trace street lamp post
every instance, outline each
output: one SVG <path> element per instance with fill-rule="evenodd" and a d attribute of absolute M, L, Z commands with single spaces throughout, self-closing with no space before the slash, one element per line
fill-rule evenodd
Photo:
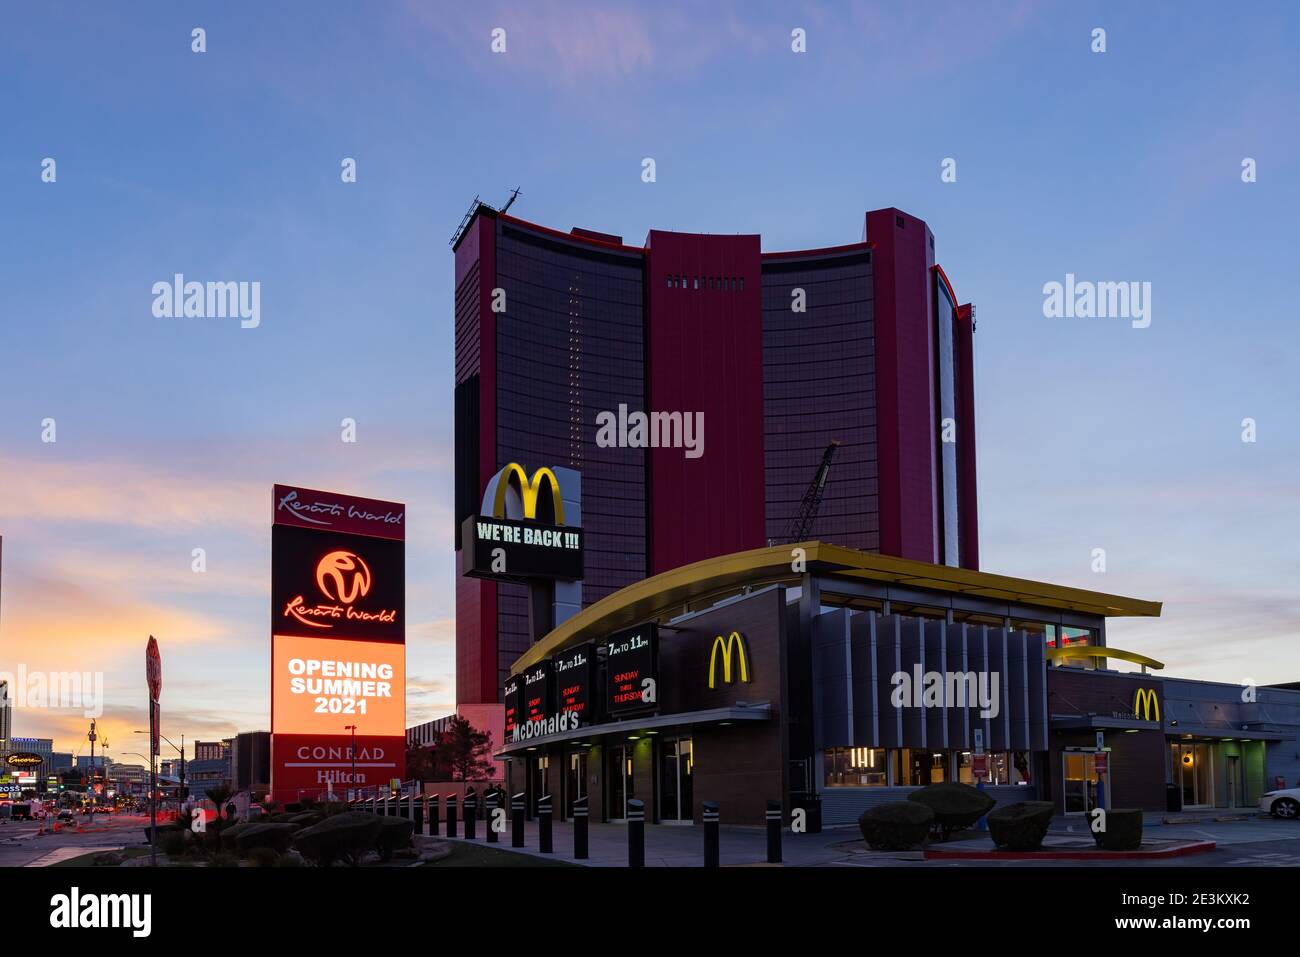
<path fill-rule="evenodd" d="M 170 746 L 177 750 L 180 757 L 179 791 L 183 793 L 185 785 L 185 769 L 184 736 L 182 733 L 182 745 L 179 747 L 159 732 L 158 736 Z M 138 734 L 151 734 L 151 731 L 137 731 L 132 732 Z M 178 791 L 178 812 L 181 799 Z"/>
<path fill-rule="evenodd" d="M 355 740 L 357 728 L 355 724 L 346 725 L 344 730 L 351 730 L 351 736 L 350 754 L 351 760 L 351 773 L 349 793 L 354 793 L 356 786 L 356 755 Z"/>

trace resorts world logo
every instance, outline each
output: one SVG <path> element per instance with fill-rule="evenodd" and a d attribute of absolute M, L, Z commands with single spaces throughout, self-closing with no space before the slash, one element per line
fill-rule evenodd
<path fill-rule="evenodd" d="M 711 690 L 716 687 L 717 668 L 718 662 L 722 661 L 722 681 L 727 684 L 733 683 L 733 653 L 738 656 L 738 667 L 734 674 L 742 684 L 750 681 L 744 638 L 737 631 L 733 631 L 725 640 L 721 635 L 716 636 L 711 647 L 708 677 L 708 686 Z"/>
<path fill-rule="evenodd" d="M 316 566 L 316 583 L 323 595 L 331 601 L 308 607 L 303 595 L 296 596 L 287 603 L 284 615 L 311 627 L 328 629 L 333 627 L 333 620 L 392 623 L 397 619 L 397 609 L 361 610 L 352 606 L 369 593 L 373 581 L 368 565 L 355 553 L 343 550 L 328 552 Z"/>
<path fill-rule="evenodd" d="M 404 513 L 391 511 L 382 514 L 335 501 L 321 500 L 305 501 L 299 498 L 298 491 L 290 490 L 277 501 L 276 506 L 277 511 L 285 511 L 302 521 L 318 526 L 329 527 L 335 524 L 329 518 L 339 518 L 364 522 L 375 522 L 390 525 L 401 525 Z"/>

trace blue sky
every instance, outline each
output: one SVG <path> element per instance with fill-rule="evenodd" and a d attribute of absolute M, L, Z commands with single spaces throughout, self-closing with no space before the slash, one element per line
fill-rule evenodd
<path fill-rule="evenodd" d="M 1259 4 L 1240 14 L 1212 4 L 586 4 L 543 1 L 507 3 L 65 4 L 0 11 L 0 195 L 4 314 L 0 327 L 0 532 L 4 537 L 0 669 L 104 670 L 113 735 L 144 726 L 141 654 L 147 633 L 158 635 L 164 654 L 166 731 L 204 737 L 267 726 L 269 497 L 276 480 L 410 502 L 408 719 L 427 719 L 453 704 L 450 445 L 452 257 L 446 241 L 475 194 L 497 204 L 521 185 L 514 214 L 559 228 L 583 225 L 641 242 L 649 228 L 762 233 L 767 250 L 857 241 L 865 209 L 896 205 L 928 221 L 960 300 L 975 302 L 982 565 L 988 570 L 1165 601 L 1161 620 L 1113 622 L 1111 641 L 1168 661 L 1172 675 L 1238 681 L 1300 680 L 1300 444 L 1297 439 L 1300 351 L 1292 296 L 1300 105 L 1293 65 L 1300 17 L 1289 4 Z M 151 286 L 179 272 L 192 279 L 260 281 L 262 323 L 153 317 Z M 1043 285 L 1069 273 L 1086 280 L 1151 282 L 1152 323 L 1043 318 Z M 76 749 L 81 716 L 21 710 L 14 729 Z M 339 442 L 341 418 L 357 420 L 358 443 Z M 193 547 L 207 549 L 208 573 L 189 571 Z M 342 158 L 357 159 L 358 182 L 340 182 Z M 492 28 L 506 29 L 507 53 L 490 52 Z M 790 51 L 793 28 L 807 30 L 807 54 Z M 55 418 L 58 442 L 41 443 L 41 420 Z M 1090 52 L 1092 28 L 1106 29 L 1106 53 Z M 191 52 L 192 28 L 206 29 L 207 53 Z M 1241 182 L 1244 157 L 1258 161 L 1258 182 Z M 1257 420 L 1258 442 L 1240 441 L 1244 417 Z M 656 159 L 657 182 L 640 181 L 642 158 Z M 957 182 L 940 181 L 943 158 L 957 160 Z M 57 160 L 57 182 L 41 182 L 43 158 Z M 1106 548 L 1107 572 L 1090 570 L 1096 547 Z"/>

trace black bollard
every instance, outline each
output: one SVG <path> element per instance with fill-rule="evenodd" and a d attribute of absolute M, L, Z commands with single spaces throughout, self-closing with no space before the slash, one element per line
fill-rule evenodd
<path fill-rule="evenodd" d="M 448 837 L 457 837 L 457 794 L 451 793 L 446 796 L 446 833 Z"/>
<path fill-rule="evenodd" d="M 719 805 L 715 802 L 703 802 L 703 830 L 704 838 L 703 865 L 707 868 L 716 868 L 720 866 L 720 830 Z"/>
<path fill-rule="evenodd" d="M 539 834 L 539 850 L 543 853 L 553 853 L 552 812 L 552 804 L 550 795 L 543 795 L 538 802 Z"/>
<path fill-rule="evenodd" d="M 587 797 L 575 800 L 572 814 L 573 820 L 574 856 L 575 860 L 584 860 L 589 858 L 588 812 Z"/>
<path fill-rule="evenodd" d="M 524 837 L 524 804 L 525 794 L 522 792 L 513 796 L 511 805 L 512 819 L 512 847 L 521 848 L 525 846 Z"/>
<path fill-rule="evenodd" d="M 645 867 L 645 819 L 644 802 L 638 799 L 628 799 L 627 804 L 628 859 L 628 867 L 641 868 Z"/>
<path fill-rule="evenodd" d="M 498 803 L 498 797 L 496 791 L 489 791 L 486 796 L 486 809 L 487 813 L 486 834 L 486 841 L 489 843 L 498 843 L 499 839 L 499 835 L 495 828 L 497 815 Z"/>
<path fill-rule="evenodd" d="M 782 806 L 780 801 L 768 800 L 766 814 L 767 836 L 767 863 L 782 863 Z"/>
<path fill-rule="evenodd" d="M 478 796 L 472 788 L 467 791 L 464 801 L 464 823 L 465 839 L 476 840 L 476 825 Z"/>
<path fill-rule="evenodd" d="M 413 794 L 412 798 L 413 810 L 413 820 L 414 824 L 413 833 L 421 836 L 424 832 L 425 813 L 427 806 L 427 800 L 423 795 L 417 800 Z"/>
<path fill-rule="evenodd" d="M 427 800 L 428 810 L 429 836 L 439 836 L 440 800 L 440 795 L 434 794 L 429 796 Z"/>

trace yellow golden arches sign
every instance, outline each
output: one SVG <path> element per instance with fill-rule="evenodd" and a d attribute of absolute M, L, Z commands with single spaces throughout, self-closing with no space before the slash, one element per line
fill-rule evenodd
<path fill-rule="evenodd" d="M 741 682 L 748 683 L 749 679 L 744 639 L 738 631 L 733 631 L 725 640 L 721 635 L 715 636 L 710 655 L 708 686 L 711 689 L 716 687 L 716 669 L 719 653 L 721 651 L 723 666 L 723 681 L 728 684 L 732 683 L 732 664 L 733 648 L 738 655 L 738 677 Z"/>
<path fill-rule="evenodd" d="M 506 493 L 512 481 L 517 482 L 523 509 L 523 518 L 536 520 L 537 516 L 537 506 L 543 480 L 549 482 L 554 514 L 554 524 L 564 525 L 564 512 L 563 501 L 558 480 L 550 468 L 542 467 L 536 470 L 530 480 L 522 466 L 512 461 L 501 470 L 496 488 L 492 512 L 493 517 L 506 518 Z"/>
<path fill-rule="evenodd" d="M 1135 694 L 1133 711 L 1136 716 L 1143 720 L 1150 720 L 1161 721 L 1156 689 L 1144 688 L 1138 688 Z M 1154 711 L 1154 718 L 1151 716 Z"/>

